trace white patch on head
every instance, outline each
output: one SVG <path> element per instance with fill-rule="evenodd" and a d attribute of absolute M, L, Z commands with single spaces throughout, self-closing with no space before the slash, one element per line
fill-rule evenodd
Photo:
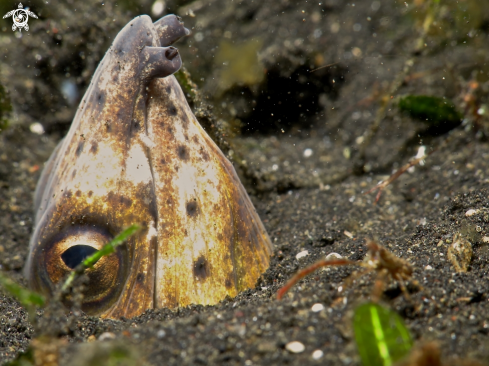
<path fill-rule="evenodd" d="M 205 257 L 207 253 L 206 254 L 205 248 L 206 250 L 206 243 L 202 237 L 202 236 L 198 235 L 200 236 L 196 237 L 194 242 L 193 243 L 194 256 L 197 258 L 201 256 L 203 256 Z"/>
<path fill-rule="evenodd" d="M 146 238 L 146 239 L 149 243 L 152 239 L 152 238 L 157 237 L 157 230 L 156 230 L 154 221 L 153 220 L 149 223 L 148 228 L 148 232 Z"/>
<path fill-rule="evenodd" d="M 123 158 L 115 153 L 110 144 L 101 141 L 98 145 L 98 149 L 96 155 L 84 153 L 80 155 L 72 169 L 68 169 L 70 175 L 75 168 L 77 171 L 76 179 L 68 180 L 67 184 L 69 189 L 78 189 L 84 192 L 92 191 L 94 196 L 105 196 L 108 189 L 112 187 L 116 178 L 121 176 L 121 168 L 120 163 Z"/>
<path fill-rule="evenodd" d="M 152 181 L 152 175 L 149 162 L 142 148 L 139 144 L 133 144 L 129 152 L 126 162 L 126 179 L 136 185 L 139 183 L 148 183 Z"/>
<path fill-rule="evenodd" d="M 186 208 L 186 202 L 191 198 L 197 193 L 197 186 L 196 181 L 198 170 L 192 165 L 186 164 L 182 164 L 182 168 L 179 168 L 178 172 L 174 180 L 174 187 L 178 190 L 179 208 L 180 212 L 185 212 Z"/>
<path fill-rule="evenodd" d="M 151 149 L 155 147 L 155 143 L 152 141 L 150 137 L 144 134 L 141 134 L 140 137 L 141 142 L 148 148 Z"/>

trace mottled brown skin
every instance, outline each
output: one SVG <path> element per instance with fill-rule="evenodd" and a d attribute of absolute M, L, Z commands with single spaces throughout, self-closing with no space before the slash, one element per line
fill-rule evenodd
<path fill-rule="evenodd" d="M 31 288 L 51 295 L 56 283 L 71 270 L 63 255 L 87 246 L 96 250 L 130 224 L 139 223 L 145 227 L 114 254 L 101 260 L 87 272 L 90 279 L 82 307 L 85 312 L 113 318 L 137 316 L 149 308 L 185 306 L 192 303 L 213 304 L 254 285 L 260 274 L 268 267 L 272 244 L 232 166 L 196 121 L 173 74 L 181 67 L 181 60 L 176 49 L 168 46 L 188 33 L 177 17 L 170 15 L 152 23 L 148 16 L 137 17 L 124 27 L 101 62 L 84 97 L 68 134 L 58 146 L 47 163 L 36 190 L 35 201 L 36 222 L 25 272 Z"/>
<path fill-rule="evenodd" d="M 202 303 L 201 297 L 212 297 L 214 303 L 228 295 L 234 296 L 239 292 L 254 285 L 258 277 L 268 266 L 271 245 L 265 230 L 231 164 L 200 126 L 188 106 L 175 78 L 153 80 L 150 86 L 150 99 L 148 109 L 149 128 L 156 141 L 164 141 L 166 145 L 152 151 L 151 158 L 153 167 L 163 167 L 164 174 L 155 174 L 155 184 L 156 196 L 162 198 L 163 204 L 158 206 L 158 238 L 168 238 L 159 242 L 157 256 L 162 262 L 166 256 L 180 262 L 173 265 L 158 265 L 158 271 L 163 277 L 156 297 L 157 307 L 171 307 L 193 303 Z M 192 187 L 196 192 L 190 192 L 180 207 L 174 200 L 181 195 L 177 192 L 179 185 L 176 181 L 190 166 L 196 169 Z M 183 251 L 190 248 L 196 240 L 204 237 L 208 247 L 199 254 L 192 255 L 192 259 L 179 255 Z M 209 242 L 217 243 L 217 251 L 209 247 Z M 206 169 L 213 170 L 216 174 L 207 174 Z M 197 295 L 198 288 L 202 291 L 203 296 Z M 160 91 L 171 90 L 170 95 Z M 196 238 L 188 238 L 194 233 Z M 213 197 L 212 191 L 218 192 Z"/>

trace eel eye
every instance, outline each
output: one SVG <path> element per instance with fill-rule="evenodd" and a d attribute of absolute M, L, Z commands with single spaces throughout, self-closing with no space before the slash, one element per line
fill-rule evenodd
<path fill-rule="evenodd" d="M 50 283 L 55 284 L 61 281 L 86 258 L 102 248 L 112 237 L 106 233 L 91 227 L 81 227 L 79 228 L 70 228 L 69 232 L 45 250 L 45 270 Z M 120 284 L 124 282 L 126 263 L 126 251 L 120 248 L 113 253 L 98 260 L 92 268 L 87 269 L 85 273 L 89 279 L 85 286 L 82 310 L 89 314 L 99 314 L 112 305 L 122 290 Z"/>
<path fill-rule="evenodd" d="M 80 264 L 88 257 L 98 250 L 93 247 L 88 245 L 78 244 L 80 245 L 75 245 L 69 248 L 61 254 L 61 258 L 63 261 L 69 268 L 74 269 Z"/>

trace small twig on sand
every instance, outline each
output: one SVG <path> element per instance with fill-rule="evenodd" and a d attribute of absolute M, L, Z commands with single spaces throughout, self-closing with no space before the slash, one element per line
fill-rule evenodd
<path fill-rule="evenodd" d="M 416 157 L 409 162 L 403 166 L 390 176 L 387 180 L 379 182 L 376 186 L 370 189 L 364 193 L 365 195 L 373 192 L 378 190 L 374 204 L 377 204 L 381 196 L 382 191 L 390 184 L 393 182 L 403 174 L 410 168 L 418 164 L 424 160 L 429 156 L 438 150 L 443 148 L 450 142 L 454 135 L 450 133 L 437 147 L 428 153 L 424 153 L 421 157 Z"/>
<path fill-rule="evenodd" d="M 315 69 L 311 70 L 308 71 L 311 73 L 321 69 L 333 66 L 338 64 L 338 62 L 334 62 L 336 63 L 333 63 L 321 66 Z"/>
<path fill-rule="evenodd" d="M 390 184 L 394 181 L 411 167 L 416 165 L 425 159 L 436 150 L 433 151 L 411 161 L 406 164 L 399 169 L 386 180 L 380 182 L 374 187 L 370 189 L 364 193 L 365 195 L 373 192 L 378 190 L 374 204 L 377 204 L 381 196 L 382 191 Z"/>

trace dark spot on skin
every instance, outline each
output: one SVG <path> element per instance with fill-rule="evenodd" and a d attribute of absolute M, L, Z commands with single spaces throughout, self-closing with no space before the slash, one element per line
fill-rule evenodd
<path fill-rule="evenodd" d="M 187 148 L 185 146 L 181 145 L 177 148 L 177 154 L 179 158 L 183 160 L 187 160 L 188 159 L 188 155 Z"/>
<path fill-rule="evenodd" d="M 179 305 L 179 303 L 175 295 L 176 294 L 170 293 L 166 293 L 165 295 L 169 304 L 173 304 L 177 309 Z"/>
<path fill-rule="evenodd" d="M 160 161 L 161 164 L 164 165 L 166 164 L 166 162 L 164 158 L 161 158 Z"/>
<path fill-rule="evenodd" d="M 126 114 L 127 112 L 126 110 L 121 108 L 121 109 L 117 111 L 115 120 L 117 121 L 119 120 L 123 120 L 125 116 L 125 112 Z"/>
<path fill-rule="evenodd" d="M 140 127 L 140 122 L 137 120 L 133 119 L 132 122 L 131 128 L 131 132 L 135 132 L 139 130 L 141 126 Z"/>
<path fill-rule="evenodd" d="M 223 236 L 220 232 L 217 236 L 217 237 L 219 241 L 223 241 Z"/>
<path fill-rule="evenodd" d="M 189 139 L 187 134 L 184 134 L 184 137 L 187 142 Z"/>
<path fill-rule="evenodd" d="M 193 269 L 193 273 L 195 277 L 196 277 L 200 280 L 205 280 L 210 274 L 209 265 L 207 261 L 204 256 L 200 256 L 194 263 Z"/>
<path fill-rule="evenodd" d="M 197 135 L 194 135 L 192 139 L 195 144 L 199 145 L 199 141 Z"/>
<path fill-rule="evenodd" d="M 72 179 L 74 179 L 76 175 L 77 170 L 75 168 L 72 173 Z"/>
<path fill-rule="evenodd" d="M 178 113 L 178 111 L 176 107 L 170 102 L 169 101 L 167 108 L 167 113 L 171 116 L 176 116 Z"/>
<path fill-rule="evenodd" d="M 103 104 L 105 100 L 105 96 L 103 92 L 100 92 L 97 97 L 97 102 L 101 104 L 102 102 Z"/>
<path fill-rule="evenodd" d="M 196 217 L 198 214 L 198 206 L 196 201 L 191 201 L 187 203 L 186 208 L 187 214 L 191 217 Z"/>
<path fill-rule="evenodd" d="M 170 127 L 168 127 L 168 133 L 171 135 L 173 135 L 173 129 Z"/>
<path fill-rule="evenodd" d="M 135 194 L 135 198 L 137 202 L 149 202 L 147 207 L 153 221 L 158 223 L 158 214 L 157 203 L 155 197 L 154 189 L 153 185 L 148 183 L 146 184 L 142 183 L 138 185 L 137 190 Z"/>
<path fill-rule="evenodd" d="M 71 198 L 72 196 L 73 195 L 71 190 L 69 190 L 65 192 L 64 195 L 66 198 Z"/>
<path fill-rule="evenodd" d="M 152 255 L 156 255 L 157 251 L 157 243 L 158 245 L 157 237 L 155 236 L 153 236 L 150 241 L 150 246 L 152 253 Z"/>
<path fill-rule="evenodd" d="M 153 193 L 152 193 L 152 197 L 150 202 L 149 205 L 149 212 L 155 222 L 158 222 L 158 212 L 157 203 L 155 199 L 153 198 L 155 197 Z M 151 191 L 154 192 L 153 190 Z"/>
<path fill-rule="evenodd" d="M 137 278 L 136 276 L 136 280 L 138 283 L 142 283 L 143 282 L 145 277 L 143 273 L 138 273 Z"/>
<path fill-rule="evenodd" d="M 88 193 L 88 197 L 91 197 L 93 195 L 93 191 L 89 191 Z"/>
<path fill-rule="evenodd" d="M 167 94 L 170 95 L 172 93 L 172 89 L 171 86 L 167 86 L 166 89 L 165 88 Z"/>
<path fill-rule="evenodd" d="M 188 236 L 188 232 L 186 228 L 184 231 L 184 235 L 185 237 Z"/>
<path fill-rule="evenodd" d="M 171 206 L 172 202 L 171 198 L 168 198 L 166 202 L 169 206 L 170 204 Z"/>
<path fill-rule="evenodd" d="M 79 197 L 81 196 L 81 190 L 77 190 L 75 194 L 78 198 Z"/>
<path fill-rule="evenodd" d="M 176 164 L 174 168 L 177 173 L 179 170 L 179 168 Z"/>
<path fill-rule="evenodd" d="M 229 289 L 232 287 L 232 283 L 230 279 L 229 278 L 225 280 L 225 286 L 228 290 Z"/>
<path fill-rule="evenodd" d="M 78 157 L 82 153 L 84 145 L 84 141 L 80 141 L 76 150 L 76 156 Z"/>
<path fill-rule="evenodd" d="M 205 161 L 209 161 L 210 159 L 210 158 L 207 152 L 203 149 L 201 149 L 200 152 L 203 160 Z"/>
<path fill-rule="evenodd" d="M 106 197 L 106 200 L 110 205 L 113 208 L 117 207 L 118 203 L 117 201 L 116 194 L 112 191 L 108 192 L 108 193 Z"/>
<path fill-rule="evenodd" d="M 128 208 L 132 206 L 132 200 L 129 198 L 122 195 L 120 197 L 120 201 L 122 205 L 126 208 Z"/>
<path fill-rule="evenodd" d="M 155 118 L 155 124 L 156 124 L 162 128 L 165 126 L 165 122 L 164 118 L 161 117 L 164 116 L 160 113 L 158 113 L 158 118 Z"/>
<path fill-rule="evenodd" d="M 184 128 L 187 128 L 189 122 L 188 115 L 187 117 L 186 113 L 182 113 L 182 124 Z"/>
<path fill-rule="evenodd" d="M 98 150 L 98 143 L 95 141 L 93 141 L 91 145 L 90 151 L 91 153 L 96 154 Z"/>

